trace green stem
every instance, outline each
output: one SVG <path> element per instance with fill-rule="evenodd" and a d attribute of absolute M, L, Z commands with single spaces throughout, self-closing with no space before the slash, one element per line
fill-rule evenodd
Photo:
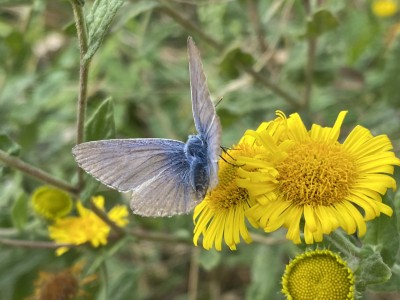
<path fill-rule="evenodd" d="M 340 251 L 348 256 L 355 256 L 359 257 L 361 253 L 361 249 L 352 243 L 349 239 L 345 237 L 341 231 L 337 230 L 325 237 L 329 241 Z"/>
<path fill-rule="evenodd" d="M 265 34 L 259 15 L 258 6 L 257 8 L 258 0 L 257 2 L 253 0 L 247 0 L 247 5 L 249 17 L 251 23 L 254 28 L 255 35 L 256 35 L 260 50 L 263 53 L 267 51 L 268 47 L 265 41 Z"/>
<path fill-rule="evenodd" d="M 301 106 L 296 98 L 292 96 L 288 93 L 272 82 L 253 69 L 249 68 L 245 68 L 244 70 L 250 75 L 259 83 L 263 85 L 270 90 L 276 94 L 280 96 L 295 109 L 299 109 Z"/>
<path fill-rule="evenodd" d="M 124 229 L 119 226 L 113 221 L 109 218 L 109 217 L 104 211 L 100 209 L 92 202 L 91 203 L 91 210 L 101 219 L 114 230 L 117 236 L 117 240 L 118 239 L 125 235 L 126 233 Z"/>
<path fill-rule="evenodd" d="M 189 273 L 188 284 L 188 300 L 194 300 L 198 299 L 198 295 L 197 290 L 198 292 L 199 272 L 199 258 L 200 252 L 199 248 L 195 247 L 194 246 L 191 250 L 191 256 Z"/>
<path fill-rule="evenodd" d="M 192 22 L 187 19 L 175 10 L 170 7 L 166 5 L 163 5 L 160 9 L 162 12 L 168 15 L 179 24 L 184 28 L 192 32 L 193 32 L 197 35 L 203 40 L 213 47 L 219 50 L 223 49 L 223 45 L 219 43 L 214 39 L 210 36 L 208 35 Z"/>
<path fill-rule="evenodd" d="M 305 72 L 305 88 L 303 102 L 303 107 L 308 108 L 311 100 L 311 95 L 313 83 L 313 77 L 315 66 L 316 51 L 317 43 L 317 39 L 314 37 L 309 37 L 307 42 L 308 46 L 307 53 L 307 62 Z M 310 17 L 311 15 L 311 6 L 309 0 L 304 0 L 303 2 L 307 16 Z"/>
<path fill-rule="evenodd" d="M 56 187 L 65 191 L 73 195 L 77 195 L 78 193 L 76 188 L 68 183 L 62 180 L 55 178 L 50 174 L 19 159 L 19 158 L 8 155 L 5 151 L 0 150 L 0 161 L 4 162 L 7 165 L 18 170 L 23 172 L 28 175 L 38 180 Z"/>
<path fill-rule="evenodd" d="M 84 16 L 82 6 L 80 2 L 76 0 L 71 0 L 76 26 L 78 41 L 79 41 L 80 57 L 79 85 L 79 93 L 77 105 L 77 130 L 76 143 L 79 144 L 84 142 L 84 130 L 86 110 L 87 94 L 88 77 L 89 71 L 90 60 L 85 59 L 85 55 L 88 49 L 88 35 Z M 84 174 L 82 169 L 78 168 L 78 188 L 79 192 L 83 187 L 84 183 Z"/>
<path fill-rule="evenodd" d="M 163 242 L 168 243 L 193 245 L 192 240 L 191 238 L 181 237 L 178 236 L 165 233 L 153 232 L 147 231 L 140 229 L 136 228 L 130 231 L 129 230 L 129 234 L 139 239 L 147 240 L 157 242 Z"/>
<path fill-rule="evenodd" d="M 0 244 L 11 246 L 27 248 L 34 249 L 56 249 L 62 247 L 66 247 L 71 248 L 69 247 L 73 247 L 76 245 L 65 243 L 58 243 L 41 241 L 21 240 L 10 239 L 4 238 L 0 238 Z"/>

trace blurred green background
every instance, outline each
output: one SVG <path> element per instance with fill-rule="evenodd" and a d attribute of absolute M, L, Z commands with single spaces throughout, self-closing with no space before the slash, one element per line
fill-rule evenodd
<path fill-rule="evenodd" d="M 193 37 L 201 53 L 210 91 L 215 102 L 222 98 L 217 107 L 223 129 L 223 145 L 228 147 L 236 143 L 247 129 L 255 129 L 262 122 L 274 118 L 276 109 L 287 113 L 299 112 L 306 124 L 316 123 L 332 126 L 340 110 L 349 110 L 343 129 L 344 135 L 358 124 L 365 126 L 375 135 L 388 134 L 398 155 L 400 144 L 400 14 L 396 11 L 386 17 L 372 10 L 373 1 L 343 0 L 320 1 L 268 0 L 138 1 L 126 1 L 116 16 L 103 43 L 91 62 L 88 89 L 88 120 L 106 98 L 112 97 L 107 107 L 115 122 L 115 136 L 120 138 L 161 137 L 186 141 L 188 135 L 194 132 L 190 98 L 186 41 L 189 34 Z M 130 227 L 152 233 L 166 233 L 182 238 L 184 242 L 151 240 L 134 236 L 98 249 L 78 248 L 57 259 L 53 249 L 37 249 L 0 245 L 0 300 L 23 299 L 33 294 L 33 283 L 39 271 L 57 271 L 68 267 L 84 256 L 90 273 L 96 272 L 98 279 L 84 287 L 86 299 L 131 299 L 193 299 L 193 294 L 188 293 L 189 273 L 198 271 L 197 299 L 284 299 L 280 294 L 280 279 L 287 261 L 297 253 L 293 245 L 282 240 L 285 232 L 267 235 L 250 245 L 241 244 L 237 251 L 205 251 L 190 244 L 193 227 L 191 215 L 164 219 L 142 218 L 130 215 Z M 71 6 L 68 1 L 56 0 L 10 1 L 0 0 L 0 148 L 68 182 L 77 183 L 76 167 L 71 153 L 76 137 L 76 103 L 79 85 L 79 52 Z M 32 214 L 29 202 L 30 195 L 41 183 L 0 163 L 0 236 L 24 240 L 49 241 L 45 224 Z M 120 194 L 100 186 L 98 192 L 105 196 L 108 208 L 117 203 L 128 203 L 129 195 Z M 386 298 L 370 293 L 364 299 L 399 299 Z M 93 1 L 86 1 L 85 12 L 89 11 Z M 110 118 L 105 120 L 111 131 L 114 126 Z M 395 285 L 391 291 L 396 292 L 400 287 Z"/>

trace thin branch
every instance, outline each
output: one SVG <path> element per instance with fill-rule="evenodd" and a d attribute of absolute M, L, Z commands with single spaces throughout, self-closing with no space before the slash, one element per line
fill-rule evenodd
<path fill-rule="evenodd" d="M 192 252 L 190 263 L 189 277 L 188 282 L 188 299 L 191 300 L 196 300 L 197 298 L 197 294 L 199 275 L 199 256 L 200 252 L 199 248 L 195 247 L 193 247 L 191 252 Z"/>
<path fill-rule="evenodd" d="M 297 109 L 301 106 L 298 102 L 296 98 L 290 95 L 290 94 L 283 90 L 278 86 L 273 83 L 263 76 L 258 72 L 250 68 L 245 68 L 245 71 L 252 76 L 255 80 L 263 85 L 276 94 L 280 96 L 287 102 L 295 109 Z"/>
<path fill-rule="evenodd" d="M 141 239 L 153 241 L 157 242 L 178 243 L 192 245 L 192 239 L 190 238 L 180 237 L 178 236 L 165 233 L 151 232 L 140 229 L 134 229 L 130 231 L 129 230 L 129 234 L 139 239 Z"/>
<path fill-rule="evenodd" d="M 76 245 L 65 243 L 60 243 L 41 241 L 20 240 L 10 239 L 4 238 L 0 238 L 0 244 L 6 245 L 33 249 L 56 249 L 62 247 L 68 247 L 68 248 L 76 246 Z"/>
<path fill-rule="evenodd" d="M 115 222 L 110 219 L 108 215 L 104 211 L 100 209 L 91 201 L 91 210 L 101 219 L 114 230 L 117 236 L 117 240 L 118 239 L 126 235 L 126 233 L 124 229 L 116 224 Z"/>
<path fill-rule="evenodd" d="M 71 0 L 71 4 L 73 9 L 74 16 L 79 44 L 80 54 L 79 89 L 79 93 L 77 105 L 77 130 L 76 143 L 79 144 L 84 141 L 84 130 L 86 110 L 87 91 L 88 79 L 90 60 L 85 60 L 84 57 L 87 52 L 88 48 L 88 35 L 87 31 L 86 24 L 83 12 L 82 5 L 78 0 Z M 78 168 L 78 190 L 82 190 L 84 183 L 84 174 L 82 169 Z"/>
<path fill-rule="evenodd" d="M 73 186 L 66 182 L 62 180 L 55 178 L 50 174 L 19 159 L 19 158 L 8 155 L 5 151 L 0 150 L 0 161 L 4 162 L 8 166 L 18 170 L 38 180 L 56 187 L 65 191 L 73 195 L 77 195 L 77 189 Z"/>
<path fill-rule="evenodd" d="M 187 19 L 175 10 L 168 6 L 163 6 L 159 8 L 162 12 L 168 15 L 183 27 L 188 30 L 195 33 L 197 35 L 203 40 L 213 47 L 219 50 L 223 48 L 222 44 L 219 43 L 214 39 L 203 31 L 196 25 L 192 22 Z"/>
<path fill-rule="evenodd" d="M 265 34 L 263 28 L 258 12 L 257 3 L 256 4 L 254 0 L 247 0 L 247 4 L 249 16 L 249 18 L 254 29 L 258 42 L 260 49 L 261 52 L 265 52 L 269 49 L 266 43 L 264 38 Z"/>
<path fill-rule="evenodd" d="M 192 22 L 170 7 L 168 6 L 163 6 L 159 8 L 161 12 L 164 12 L 172 18 L 179 24 L 184 28 L 195 33 L 202 39 L 219 51 L 223 51 L 223 45 L 214 40 L 213 38 L 208 35 Z M 237 66 L 247 73 L 253 77 L 253 79 L 283 98 L 287 102 L 295 108 L 299 108 L 300 104 L 298 100 L 287 92 L 283 90 L 278 86 L 273 83 L 263 76 L 258 72 L 251 68 L 243 68 L 238 61 Z"/>
<path fill-rule="evenodd" d="M 311 99 L 311 95 L 313 83 L 313 77 L 315 66 L 316 51 L 317 43 L 317 39 L 314 37 L 308 37 L 307 44 L 308 44 L 307 55 L 307 62 L 305 72 L 305 88 L 303 102 L 303 107 L 307 108 L 309 106 Z M 311 14 L 311 8 L 309 0 L 304 0 L 303 2 L 307 16 L 309 17 Z"/>

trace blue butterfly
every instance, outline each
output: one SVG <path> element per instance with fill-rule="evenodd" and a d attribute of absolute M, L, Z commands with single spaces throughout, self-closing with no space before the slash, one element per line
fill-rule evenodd
<path fill-rule="evenodd" d="M 218 161 L 220 153 L 221 125 L 210 96 L 198 49 L 190 36 L 187 42 L 188 46 L 189 68 L 193 117 L 198 134 L 189 136 L 186 143 L 177 140 L 155 138 L 137 139 L 120 139 L 93 141 L 76 145 L 72 151 L 78 165 L 88 173 L 104 184 L 121 192 L 132 192 L 130 206 L 134 214 L 156 217 L 190 213 L 195 205 L 202 201 L 208 191 L 215 187 L 218 182 Z"/>

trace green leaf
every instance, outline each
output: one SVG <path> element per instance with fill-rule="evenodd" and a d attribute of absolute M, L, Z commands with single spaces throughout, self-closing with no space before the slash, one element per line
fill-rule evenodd
<path fill-rule="evenodd" d="M 104 275 L 102 279 L 105 281 L 102 285 L 98 295 L 95 299 L 108 299 L 119 300 L 132 299 L 132 295 L 137 296 L 133 298 L 143 298 L 139 296 L 139 289 L 138 285 L 141 273 L 141 268 L 128 264 L 124 264 L 115 260 L 114 257 L 110 257 L 102 266 L 102 270 Z M 107 274 L 112 274 L 112 276 L 107 276 Z"/>
<path fill-rule="evenodd" d="M 95 259 L 94 260 L 91 264 L 87 271 L 88 274 L 91 274 L 97 272 L 101 267 L 104 264 L 108 261 L 120 250 L 124 247 L 126 246 L 127 242 L 132 241 L 132 237 L 128 236 L 122 238 L 115 243 L 115 244 L 110 247 L 101 250 L 102 254 L 99 255 L 99 251 L 96 251 Z"/>
<path fill-rule="evenodd" d="M 20 152 L 20 146 L 15 142 L 7 135 L 3 133 L 1 134 L 0 135 L 0 149 L 7 153 L 8 154 L 14 156 L 18 156 Z M 1 164 L 0 165 L 0 176 L 2 176 L 4 174 L 7 167 L 5 165 Z"/>
<path fill-rule="evenodd" d="M 326 10 L 323 9 L 318 11 L 314 14 L 313 15 L 310 20 L 307 21 L 306 30 L 306 34 L 305 32 L 304 37 L 313 38 L 315 38 L 321 35 L 326 32 L 330 31 L 334 29 L 339 25 L 339 21 L 338 20 L 330 11 Z"/>
<path fill-rule="evenodd" d="M 380 250 L 383 259 L 390 267 L 394 264 L 400 244 L 399 234 L 397 230 L 397 222 L 396 213 L 394 210 L 394 214 L 390 217 L 382 214 L 381 216 L 368 223 L 368 229 L 363 241 L 366 244 L 377 246 Z M 390 201 L 384 200 L 385 204 Z"/>
<path fill-rule="evenodd" d="M 246 299 L 262 300 L 263 299 L 278 299 L 276 294 L 278 278 L 282 275 L 282 263 L 280 259 L 277 259 L 276 255 L 277 249 L 271 247 L 267 247 L 263 245 L 258 246 L 254 256 L 253 264 L 251 270 L 251 274 L 252 280 L 251 284 L 247 290 Z"/>
<path fill-rule="evenodd" d="M 31 291 L 32 287 L 32 283 L 36 276 L 38 276 L 38 269 L 42 267 L 46 264 L 55 266 L 56 261 L 52 250 L 38 249 L 26 249 L 15 247 L 7 247 L 0 244 L 0 271 L 7 276 L 0 276 L 0 281 L 1 299 L 26 299 Z"/>
<path fill-rule="evenodd" d="M 217 251 L 212 249 L 210 250 L 205 251 L 201 250 L 200 252 L 199 259 L 199 264 L 207 271 L 209 271 L 216 267 L 220 262 L 221 260 L 221 253 Z"/>
<path fill-rule="evenodd" d="M 12 221 L 14 226 L 20 230 L 22 230 L 24 226 L 26 223 L 28 216 L 28 197 L 23 193 L 21 193 L 19 197 L 14 201 L 11 212 Z"/>
<path fill-rule="evenodd" d="M 113 102 L 111 98 L 108 98 L 102 102 L 97 109 L 89 119 L 85 126 L 85 136 L 87 141 L 115 138 L 114 110 L 113 107 Z M 99 185 L 99 182 L 92 177 L 88 175 L 84 189 L 81 194 L 81 199 L 84 203 L 93 196 Z"/>
<path fill-rule="evenodd" d="M 85 127 L 85 132 L 86 140 L 89 141 L 114 138 L 115 136 L 114 111 L 113 106 L 113 102 L 111 98 L 108 98 L 102 102 L 98 108 L 90 118 L 87 123 Z"/>
<path fill-rule="evenodd" d="M 365 245 L 362 249 L 361 253 L 361 257 L 358 268 L 355 273 L 357 280 L 357 290 L 361 291 L 365 290 L 367 286 L 374 284 L 381 284 L 386 282 L 390 279 L 392 274 L 390 269 L 383 261 L 380 253 L 378 249 L 369 245 Z"/>
<path fill-rule="evenodd" d="M 84 60 L 90 60 L 96 52 L 100 46 L 107 32 L 112 21 L 118 10 L 124 2 L 124 0 L 96 0 L 93 5 L 90 12 L 87 17 L 87 23 L 89 39 L 88 44 L 88 49 L 84 57 Z"/>
<path fill-rule="evenodd" d="M 19 155 L 20 150 L 20 146 L 15 142 L 7 135 L 3 133 L 4 134 L 0 134 L 0 149 L 4 151 L 10 155 L 17 156 Z"/>
<path fill-rule="evenodd" d="M 224 57 L 219 66 L 221 74 L 231 79 L 237 78 L 239 76 L 241 68 L 248 68 L 252 66 L 254 62 L 253 56 L 243 51 L 238 47 L 234 47 L 227 52 Z"/>
<path fill-rule="evenodd" d="M 399 292 L 400 290 L 400 274 L 396 273 L 392 268 L 392 275 L 390 279 L 391 280 L 389 280 L 383 284 L 376 285 L 370 286 L 367 288 L 370 290 L 385 292 Z"/>

